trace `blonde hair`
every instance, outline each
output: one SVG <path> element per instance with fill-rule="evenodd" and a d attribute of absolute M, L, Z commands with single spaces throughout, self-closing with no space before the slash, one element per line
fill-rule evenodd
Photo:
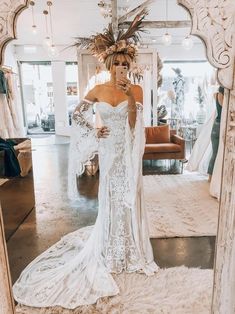
<path fill-rule="evenodd" d="M 121 55 L 124 56 L 125 60 L 128 64 L 128 68 L 130 68 L 131 63 L 133 62 L 133 58 L 130 58 L 132 57 L 128 54 L 119 52 L 118 53 L 114 53 L 110 55 L 108 55 L 104 61 L 105 67 L 106 65 L 107 70 L 110 70 L 115 61 L 117 57 L 117 56 Z"/>

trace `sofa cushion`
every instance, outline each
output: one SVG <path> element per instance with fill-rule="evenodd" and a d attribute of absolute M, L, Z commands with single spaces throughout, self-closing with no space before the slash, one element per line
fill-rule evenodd
<path fill-rule="evenodd" d="M 145 153 L 171 153 L 180 152 L 181 150 L 181 146 L 173 143 L 161 143 L 159 144 L 146 144 L 145 147 Z"/>
<path fill-rule="evenodd" d="M 145 130 L 146 138 L 146 142 L 147 144 L 162 143 L 170 143 L 170 126 L 166 124 L 166 125 L 151 127 L 146 127 Z"/>

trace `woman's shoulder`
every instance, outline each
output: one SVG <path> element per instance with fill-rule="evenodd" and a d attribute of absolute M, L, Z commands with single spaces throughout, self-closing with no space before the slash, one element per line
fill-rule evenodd
<path fill-rule="evenodd" d="M 101 84 L 97 84 L 95 87 L 100 90 L 101 89 L 106 88 L 107 87 L 107 83 L 99 83 Z"/>
<path fill-rule="evenodd" d="M 141 95 L 143 94 L 143 91 L 141 86 L 136 84 L 131 84 L 131 88 L 134 93 L 134 94 Z"/>
<path fill-rule="evenodd" d="M 134 90 L 138 91 L 142 91 L 142 87 L 140 85 L 136 84 L 131 84 L 131 88 Z"/>

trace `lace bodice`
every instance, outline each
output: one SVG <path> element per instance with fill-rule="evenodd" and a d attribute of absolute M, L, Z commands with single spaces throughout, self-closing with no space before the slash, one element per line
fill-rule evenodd
<path fill-rule="evenodd" d="M 98 145 L 100 154 L 109 152 L 117 154 L 124 145 L 125 137 L 125 130 L 127 114 L 127 101 L 121 103 L 116 107 L 111 106 L 110 104 L 104 102 L 100 102 L 96 104 L 96 109 L 100 117 L 103 126 L 107 126 L 109 128 L 110 132 L 108 137 L 104 139 L 101 138 Z"/>

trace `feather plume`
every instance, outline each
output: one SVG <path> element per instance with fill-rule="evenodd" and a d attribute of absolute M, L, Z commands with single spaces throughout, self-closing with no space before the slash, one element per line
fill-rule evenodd
<path fill-rule="evenodd" d="M 74 38 L 77 40 L 73 46 L 80 48 L 85 48 L 89 50 L 92 54 L 102 61 L 109 54 L 113 54 L 116 50 L 114 49 L 124 49 L 119 51 L 127 51 L 133 58 L 136 52 L 135 48 L 131 47 L 128 49 L 127 45 L 130 45 L 132 42 L 137 43 L 140 37 L 139 32 L 144 32 L 142 24 L 142 21 L 148 13 L 144 8 L 134 19 L 131 23 L 129 27 L 126 31 L 123 30 L 119 30 L 116 40 L 115 37 L 113 27 L 111 23 L 109 23 L 108 27 L 104 29 L 103 33 L 99 33 L 90 37 L 91 38 L 82 37 Z M 121 44 L 124 40 L 125 45 Z"/>
<path fill-rule="evenodd" d="M 138 14 L 137 14 L 133 21 L 131 23 L 129 27 L 126 32 L 122 31 L 119 32 L 118 39 L 116 40 L 128 40 L 132 39 L 134 42 L 138 42 L 139 40 L 139 32 L 144 32 L 144 30 L 142 24 L 143 19 L 145 18 L 148 13 L 146 9 L 144 9 Z"/>
<path fill-rule="evenodd" d="M 91 44 L 92 40 L 92 38 L 81 37 L 77 37 L 75 38 L 75 42 L 74 46 L 77 46 L 79 48 L 86 48 Z"/>

